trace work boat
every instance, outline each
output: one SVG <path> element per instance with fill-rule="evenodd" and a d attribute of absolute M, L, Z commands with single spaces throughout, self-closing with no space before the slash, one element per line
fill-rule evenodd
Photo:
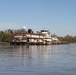
<path fill-rule="evenodd" d="M 45 29 L 43 29 L 39 31 L 38 30 L 35 34 L 32 30 L 33 29 L 28 29 L 28 31 L 27 31 L 23 29 L 23 30 L 14 31 L 13 34 L 13 39 L 10 43 L 10 44 L 15 45 L 23 45 L 27 44 L 32 45 L 50 45 L 52 42 L 52 40 L 49 30 Z"/>

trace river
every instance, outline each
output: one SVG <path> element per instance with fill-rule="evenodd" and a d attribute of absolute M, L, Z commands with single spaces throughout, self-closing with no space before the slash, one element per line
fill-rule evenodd
<path fill-rule="evenodd" d="M 41 45 L 35 46 L 37 45 L 33 45 L 27 46 L 29 45 L 21 46 L 13 46 L 9 44 L 0 44 L 0 75 L 76 75 L 76 44 L 59 45 Z"/>

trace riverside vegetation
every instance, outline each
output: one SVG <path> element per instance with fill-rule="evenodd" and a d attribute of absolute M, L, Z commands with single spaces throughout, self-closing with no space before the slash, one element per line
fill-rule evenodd
<path fill-rule="evenodd" d="M 0 31 L 0 42 L 10 42 L 12 40 L 13 36 L 13 34 L 11 30 L 6 30 L 8 31 Z"/>
<path fill-rule="evenodd" d="M 9 29 L 5 31 L 0 31 L 0 42 L 8 42 L 12 41 L 13 37 L 13 32 L 14 30 Z M 63 43 L 76 43 L 76 36 L 73 36 L 67 35 L 63 37 L 58 37 L 59 40 Z"/>

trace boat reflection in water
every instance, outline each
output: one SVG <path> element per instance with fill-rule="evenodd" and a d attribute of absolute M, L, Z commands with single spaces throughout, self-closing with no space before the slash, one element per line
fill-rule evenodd
<path fill-rule="evenodd" d="M 36 66 L 39 62 L 40 63 L 44 64 L 43 65 L 48 63 L 49 57 L 50 56 L 51 58 L 51 55 L 49 54 L 54 53 L 54 52 L 55 51 L 51 50 L 51 46 L 41 45 L 43 46 L 39 45 L 40 46 L 32 45 L 28 45 L 26 46 L 13 46 L 13 50 L 12 51 L 14 52 L 11 52 L 12 54 L 11 53 L 12 57 L 21 58 L 21 59 L 20 63 L 22 61 L 24 65 L 22 66 L 26 65 L 24 66 L 28 65 L 28 66 L 32 64 L 33 64 L 32 67 Z M 42 64 L 38 64 L 40 65 Z M 53 49 L 53 46 L 52 47 Z M 54 48 L 55 50 L 55 47 Z M 35 66 L 35 64 L 36 64 L 36 65 Z"/>
<path fill-rule="evenodd" d="M 18 45 L 12 46 L 14 45 L 10 45 L 4 44 L 6 45 L 0 45 L 0 75 L 18 75 L 16 74 L 21 75 L 21 74 L 24 75 L 47 75 L 45 74 L 50 75 L 76 75 L 76 64 L 75 66 L 76 62 L 76 45 L 23 45 L 25 46 Z"/>
<path fill-rule="evenodd" d="M 48 64 L 49 61 L 48 60 L 50 59 L 52 51 L 53 52 L 55 51 L 51 50 L 51 46 L 49 45 L 50 46 L 42 45 L 38 45 L 40 46 L 35 45 L 31 45 L 19 46 L 5 46 L 1 45 L 4 47 L 0 48 L 3 50 L 0 50 L 0 56 L 3 56 L 1 57 L 5 59 L 1 59 L 6 62 L 2 62 L 5 63 L 3 65 L 1 64 L 3 66 L 8 67 L 9 70 L 9 67 L 13 68 L 22 67 L 27 68 L 25 67 L 32 66 L 32 68 L 36 67 L 34 68 L 41 67 L 43 65 Z"/>

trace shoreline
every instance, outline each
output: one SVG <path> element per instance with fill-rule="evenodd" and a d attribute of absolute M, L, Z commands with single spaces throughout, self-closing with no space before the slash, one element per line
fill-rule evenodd
<path fill-rule="evenodd" d="M 76 43 L 66 43 L 60 42 L 62 43 L 57 43 L 47 44 L 50 45 L 61 45 L 72 44 L 76 44 Z M 0 44 L 8 44 L 12 45 L 14 44 L 10 44 L 10 42 L 0 42 Z M 47 45 L 45 44 L 27 44 L 30 45 Z M 25 44 L 23 45 L 28 45 L 26 44 Z M 17 45 L 16 43 L 15 45 Z"/>
<path fill-rule="evenodd" d="M 7 44 L 8 43 L 9 45 L 9 42 L 0 42 L 0 44 Z"/>

